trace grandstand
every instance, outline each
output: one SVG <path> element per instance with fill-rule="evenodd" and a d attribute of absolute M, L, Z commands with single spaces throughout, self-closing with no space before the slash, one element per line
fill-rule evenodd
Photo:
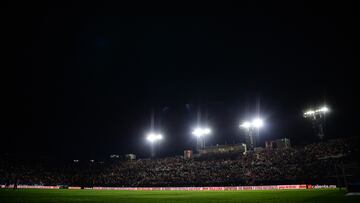
<path fill-rule="evenodd" d="M 60 185 L 82 187 L 181 187 L 208 186 L 240 186 L 294 184 L 306 184 L 315 185 L 320 184 L 346 186 L 350 182 L 359 180 L 359 165 L 356 158 L 359 154 L 358 147 L 359 140 L 355 138 L 349 139 L 339 139 L 311 144 L 304 147 L 266 148 L 260 151 L 249 151 L 244 154 L 242 150 L 225 152 L 212 149 L 212 153 L 207 153 L 187 160 L 182 156 L 153 159 L 139 159 L 133 160 L 119 159 L 110 161 L 98 162 L 80 161 L 76 163 L 72 162 L 65 163 L 47 162 L 43 160 L 31 161 L 16 160 L 7 156 L 1 156 L 1 173 L 0 182 L 3 187 L 13 185 L 34 185 L 53 186 Z M 232 145 L 228 148 L 234 149 Z M 224 149 L 223 146 L 217 149 Z"/>

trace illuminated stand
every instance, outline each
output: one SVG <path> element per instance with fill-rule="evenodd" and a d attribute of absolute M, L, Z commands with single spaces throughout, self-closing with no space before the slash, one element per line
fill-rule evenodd
<path fill-rule="evenodd" d="M 249 150 L 254 150 L 254 149 L 256 146 L 256 141 L 257 137 L 259 134 L 259 129 L 263 126 L 263 122 L 261 119 L 257 118 L 258 119 L 255 119 L 251 122 L 245 121 L 247 122 L 242 123 L 239 127 L 245 129 L 246 131 L 246 143 Z"/>
<path fill-rule="evenodd" d="M 325 105 L 324 107 L 314 110 L 309 110 L 303 114 L 304 118 L 310 119 L 312 121 L 315 131 L 317 131 L 317 135 L 321 141 L 324 137 L 324 127 L 325 116 L 329 111 L 329 110 Z"/>
<path fill-rule="evenodd" d="M 163 138 L 162 134 L 154 133 L 149 133 L 146 138 L 149 143 L 150 143 L 151 151 L 151 157 L 154 157 L 155 155 L 155 147 L 154 145 L 163 139 Z"/>
<path fill-rule="evenodd" d="M 211 133 L 211 129 L 209 128 L 202 128 L 199 127 L 195 128 L 192 132 L 192 134 L 196 137 L 197 141 L 196 150 L 199 151 L 201 149 L 205 148 L 206 144 L 205 146 L 205 140 L 206 136 L 210 134 Z"/>

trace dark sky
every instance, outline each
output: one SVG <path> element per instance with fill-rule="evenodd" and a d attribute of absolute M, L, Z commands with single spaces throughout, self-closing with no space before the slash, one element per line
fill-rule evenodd
<path fill-rule="evenodd" d="M 84 8 L 82 4 L 50 4 L 8 5 L 2 28 L 3 35 L 2 85 L 2 116 L 0 149 L 2 153 L 39 154 L 69 158 L 103 158 L 112 153 L 135 153 L 141 156 L 148 156 L 149 148 L 143 139 L 150 126 L 151 109 L 154 109 L 156 126 L 162 130 L 166 138 L 161 144 L 161 155 L 181 154 L 183 149 L 193 147 L 194 140 L 190 133 L 196 122 L 197 111 L 200 106 L 203 118 L 214 131 L 208 140 L 209 144 L 240 142 L 243 134 L 238 127 L 240 121 L 255 117 L 258 108 L 267 125 L 261 130 L 261 140 L 289 137 L 294 143 L 307 143 L 314 136 L 310 123 L 301 117 L 304 109 L 326 103 L 333 110 L 326 120 L 326 137 L 352 136 L 351 115 L 353 92 L 353 58 L 352 43 L 353 18 L 351 5 L 329 3 L 316 5 L 301 1 L 294 3 L 263 4 L 258 1 L 249 1 L 241 5 L 229 4 L 229 11 L 226 16 L 178 17 L 161 16 L 151 17 L 121 16 L 117 13 L 109 13 L 122 5 L 104 4 L 92 4 Z"/>

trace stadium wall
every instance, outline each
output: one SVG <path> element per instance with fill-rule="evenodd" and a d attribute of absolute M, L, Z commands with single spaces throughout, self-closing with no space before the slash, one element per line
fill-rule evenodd
<path fill-rule="evenodd" d="M 332 188 L 336 188 L 336 185 L 311 185 L 301 184 L 299 185 L 279 185 L 257 186 L 243 186 L 221 187 L 87 187 L 83 188 L 83 189 L 104 190 L 127 190 L 138 191 L 161 190 L 170 190 L 170 191 L 174 190 L 197 191 L 213 191 L 236 190 L 273 190 L 296 189 L 315 189 Z M 61 189 L 61 186 L 44 186 L 24 185 L 18 185 L 17 188 L 26 189 Z M 82 189 L 82 187 L 68 187 L 68 189 Z M 5 185 L 0 185 L 0 188 L 5 188 Z M 12 188 L 15 186 L 11 185 L 7 188 Z"/>
<path fill-rule="evenodd" d="M 235 190 L 265 190 L 286 189 L 307 189 L 307 185 L 271 185 L 269 186 L 243 186 L 223 187 L 96 187 L 90 188 L 88 189 L 103 190 L 180 190 L 199 191 L 214 191 Z"/>

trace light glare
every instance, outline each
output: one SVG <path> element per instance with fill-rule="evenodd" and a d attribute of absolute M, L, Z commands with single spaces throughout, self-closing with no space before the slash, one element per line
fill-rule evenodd
<path fill-rule="evenodd" d="M 263 126 L 263 121 L 261 119 L 257 118 L 258 119 L 254 119 L 252 123 L 253 126 L 257 128 L 259 128 Z"/>
<path fill-rule="evenodd" d="M 328 112 L 330 110 L 326 107 L 327 106 L 323 107 L 317 110 L 317 111 L 324 112 Z"/>
<path fill-rule="evenodd" d="M 211 129 L 207 128 L 206 128 L 203 130 L 204 134 L 210 134 L 211 133 Z"/>
<path fill-rule="evenodd" d="M 315 111 L 311 110 L 308 111 L 303 114 L 307 115 L 311 115 L 315 114 Z"/>
<path fill-rule="evenodd" d="M 195 128 L 192 132 L 192 134 L 196 136 L 197 137 L 199 137 L 210 134 L 211 133 L 211 129 L 209 128 L 202 128 L 199 127 Z"/>
<path fill-rule="evenodd" d="M 246 121 L 240 125 L 240 127 L 248 129 L 251 128 L 261 128 L 263 126 L 263 122 L 262 119 L 257 118 L 255 119 L 251 122 Z"/>
<path fill-rule="evenodd" d="M 159 140 L 160 140 L 164 137 L 160 134 L 159 134 L 155 137 Z"/>
<path fill-rule="evenodd" d="M 325 106 L 318 109 L 314 110 L 309 110 L 304 113 L 305 118 L 306 117 L 311 116 L 315 116 L 313 115 L 324 113 L 324 114 L 329 112 L 329 108 Z"/>
<path fill-rule="evenodd" d="M 192 134 L 198 137 L 200 137 L 202 134 L 202 130 L 199 128 L 197 128 L 193 130 Z"/>
<path fill-rule="evenodd" d="M 150 133 L 148 134 L 146 139 L 150 142 L 153 142 L 163 139 L 163 136 L 160 134 Z"/>
<path fill-rule="evenodd" d="M 245 123 L 241 124 L 241 127 L 245 128 L 249 128 L 253 125 L 249 122 L 244 122 Z"/>

